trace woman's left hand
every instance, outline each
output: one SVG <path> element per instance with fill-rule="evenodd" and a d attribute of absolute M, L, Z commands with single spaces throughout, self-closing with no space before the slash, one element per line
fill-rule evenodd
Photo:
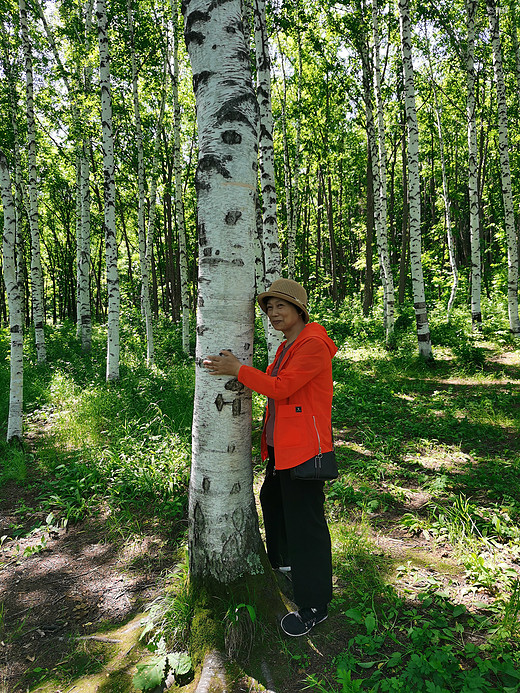
<path fill-rule="evenodd" d="M 218 356 L 214 355 L 208 356 L 203 360 L 203 366 L 208 370 L 211 375 L 223 376 L 225 375 L 238 377 L 238 373 L 242 364 L 236 356 L 231 352 L 227 350 L 222 350 Z"/>

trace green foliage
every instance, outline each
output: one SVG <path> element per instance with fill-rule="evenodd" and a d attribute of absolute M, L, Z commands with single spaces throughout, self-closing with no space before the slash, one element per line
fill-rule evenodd
<path fill-rule="evenodd" d="M 181 517 L 185 507 L 189 464 L 191 419 L 194 375 L 192 364 L 181 356 L 175 368 L 147 370 L 138 356 L 144 345 L 137 335 L 125 341 L 121 380 L 116 384 L 105 383 L 104 364 L 105 344 L 101 330 L 95 330 L 91 355 L 83 355 L 75 336 L 75 325 L 65 324 L 48 334 L 48 366 L 38 366 L 31 361 L 32 349 L 28 354 L 25 376 L 27 385 L 25 391 L 29 425 L 43 426 L 47 434 L 38 452 L 37 461 L 40 478 L 38 486 L 39 501 L 44 511 L 52 511 L 68 519 L 76 520 L 102 505 L 110 510 L 108 522 L 116 528 L 124 524 L 137 528 L 144 518 L 162 518 L 167 524 Z M 28 452 L 15 449 L 5 459 L 2 479 L 23 479 L 28 465 Z M 179 332 L 176 325 L 166 329 L 164 353 L 158 348 L 159 357 L 171 365 L 176 354 L 169 353 L 168 332 Z M 131 334 L 132 326 L 123 322 L 122 331 Z"/>
<path fill-rule="evenodd" d="M 192 670 L 191 658 L 185 653 L 175 652 L 164 655 L 157 655 L 151 660 L 144 663 L 137 664 L 137 672 L 133 678 L 133 683 L 138 690 L 146 691 L 157 687 L 164 683 L 167 676 L 171 672 L 176 682 L 184 682 Z"/>

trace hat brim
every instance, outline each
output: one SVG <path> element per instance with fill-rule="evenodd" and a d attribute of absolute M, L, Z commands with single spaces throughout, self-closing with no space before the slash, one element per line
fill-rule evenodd
<path fill-rule="evenodd" d="M 303 315 L 304 323 L 309 322 L 309 314 L 305 305 L 290 295 L 282 292 L 269 290 L 258 295 L 257 298 L 257 302 L 264 313 L 267 313 L 267 307 L 266 302 L 268 298 L 279 298 L 293 305 L 302 311 Z"/>

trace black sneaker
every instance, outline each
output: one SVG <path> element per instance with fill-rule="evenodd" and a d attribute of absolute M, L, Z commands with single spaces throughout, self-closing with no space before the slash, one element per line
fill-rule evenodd
<path fill-rule="evenodd" d="M 302 636 L 308 634 L 314 626 L 324 621 L 328 616 L 327 607 L 321 609 L 313 608 L 303 608 L 296 612 L 291 612 L 285 615 L 282 619 L 280 625 L 285 634 L 294 637 Z"/>

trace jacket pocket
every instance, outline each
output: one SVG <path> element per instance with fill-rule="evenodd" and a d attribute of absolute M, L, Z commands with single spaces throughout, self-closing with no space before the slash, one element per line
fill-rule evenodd
<path fill-rule="evenodd" d="M 281 448 L 304 447 L 317 443 L 316 433 L 312 415 L 307 414 L 303 406 L 296 404 L 280 404 L 276 405 L 275 424 L 275 444 Z"/>

